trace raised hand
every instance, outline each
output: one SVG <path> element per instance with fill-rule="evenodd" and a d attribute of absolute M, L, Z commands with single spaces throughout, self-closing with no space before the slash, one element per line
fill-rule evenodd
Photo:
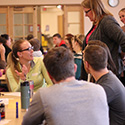
<path fill-rule="evenodd" d="M 18 72 L 16 69 L 15 71 L 20 78 L 20 79 L 25 81 L 26 79 L 26 75 L 28 72 L 28 70 L 26 66 L 24 64 L 22 67 L 22 72 Z"/>

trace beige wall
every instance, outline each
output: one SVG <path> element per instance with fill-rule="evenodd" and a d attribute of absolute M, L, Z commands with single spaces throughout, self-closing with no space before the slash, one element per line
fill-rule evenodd
<path fill-rule="evenodd" d="M 57 4 L 55 5 L 60 4 L 79 4 L 83 1 L 81 0 L 0 0 L 0 4 L 1 6 L 4 5 L 52 5 Z M 121 26 L 123 25 L 119 19 L 118 14 L 119 10 L 124 7 L 125 7 L 125 0 L 119 0 L 119 4 L 118 6 L 113 8 L 109 6 L 107 2 L 109 0 L 103 0 L 105 7 L 113 14 L 115 18 Z M 90 28 L 92 24 L 91 24 L 90 20 L 86 17 L 84 19 L 85 24 L 84 22 L 85 30 L 84 28 L 85 34 L 86 34 Z"/>
<path fill-rule="evenodd" d="M 1 6 L 4 5 L 51 5 L 54 4 L 52 5 L 59 4 L 77 4 L 81 3 L 82 0 L 0 0 L 0 4 Z"/>
<path fill-rule="evenodd" d="M 62 10 L 55 7 L 56 8 L 50 8 L 46 9 L 46 11 L 41 11 L 41 29 L 42 33 L 47 35 L 48 33 L 51 37 L 52 36 L 56 33 L 58 32 L 58 16 L 59 16 L 63 15 L 63 11 Z M 41 9 L 42 10 L 42 6 Z"/>

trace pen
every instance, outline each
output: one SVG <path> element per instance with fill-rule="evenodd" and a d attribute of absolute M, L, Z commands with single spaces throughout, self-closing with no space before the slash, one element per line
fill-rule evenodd
<path fill-rule="evenodd" d="M 18 118 L 18 102 L 16 102 L 16 118 Z"/>

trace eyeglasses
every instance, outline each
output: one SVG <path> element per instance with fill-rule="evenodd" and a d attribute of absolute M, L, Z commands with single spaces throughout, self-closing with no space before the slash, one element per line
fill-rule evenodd
<path fill-rule="evenodd" d="M 87 11 L 84 12 L 87 14 L 92 10 L 90 9 Z"/>
<path fill-rule="evenodd" d="M 32 46 L 28 48 L 23 50 L 19 50 L 19 52 L 28 51 L 30 51 L 34 49 L 34 47 Z"/>

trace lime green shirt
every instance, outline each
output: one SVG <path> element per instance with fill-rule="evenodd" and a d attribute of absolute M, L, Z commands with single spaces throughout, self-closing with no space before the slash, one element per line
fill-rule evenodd
<path fill-rule="evenodd" d="M 26 76 L 26 80 L 33 80 L 34 82 L 34 91 L 35 91 L 41 87 L 46 85 L 44 85 L 44 80 L 47 84 L 47 86 L 51 86 L 53 84 L 51 80 L 48 75 L 47 71 L 44 65 L 43 60 L 41 57 L 34 57 L 33 63 L 34 61 L 34 66 L 31 66 L 30 70 L 27 74 Z M 6 72 L 6 74 L 8 79 L 9 85 L 11 89 L 13 92 L 20 91 L 20 84 L 22 81 L 20 78 L 19 83 L 17 83 L 13 76 L 13 75 L 10 68 L 8 68 Z"/>

